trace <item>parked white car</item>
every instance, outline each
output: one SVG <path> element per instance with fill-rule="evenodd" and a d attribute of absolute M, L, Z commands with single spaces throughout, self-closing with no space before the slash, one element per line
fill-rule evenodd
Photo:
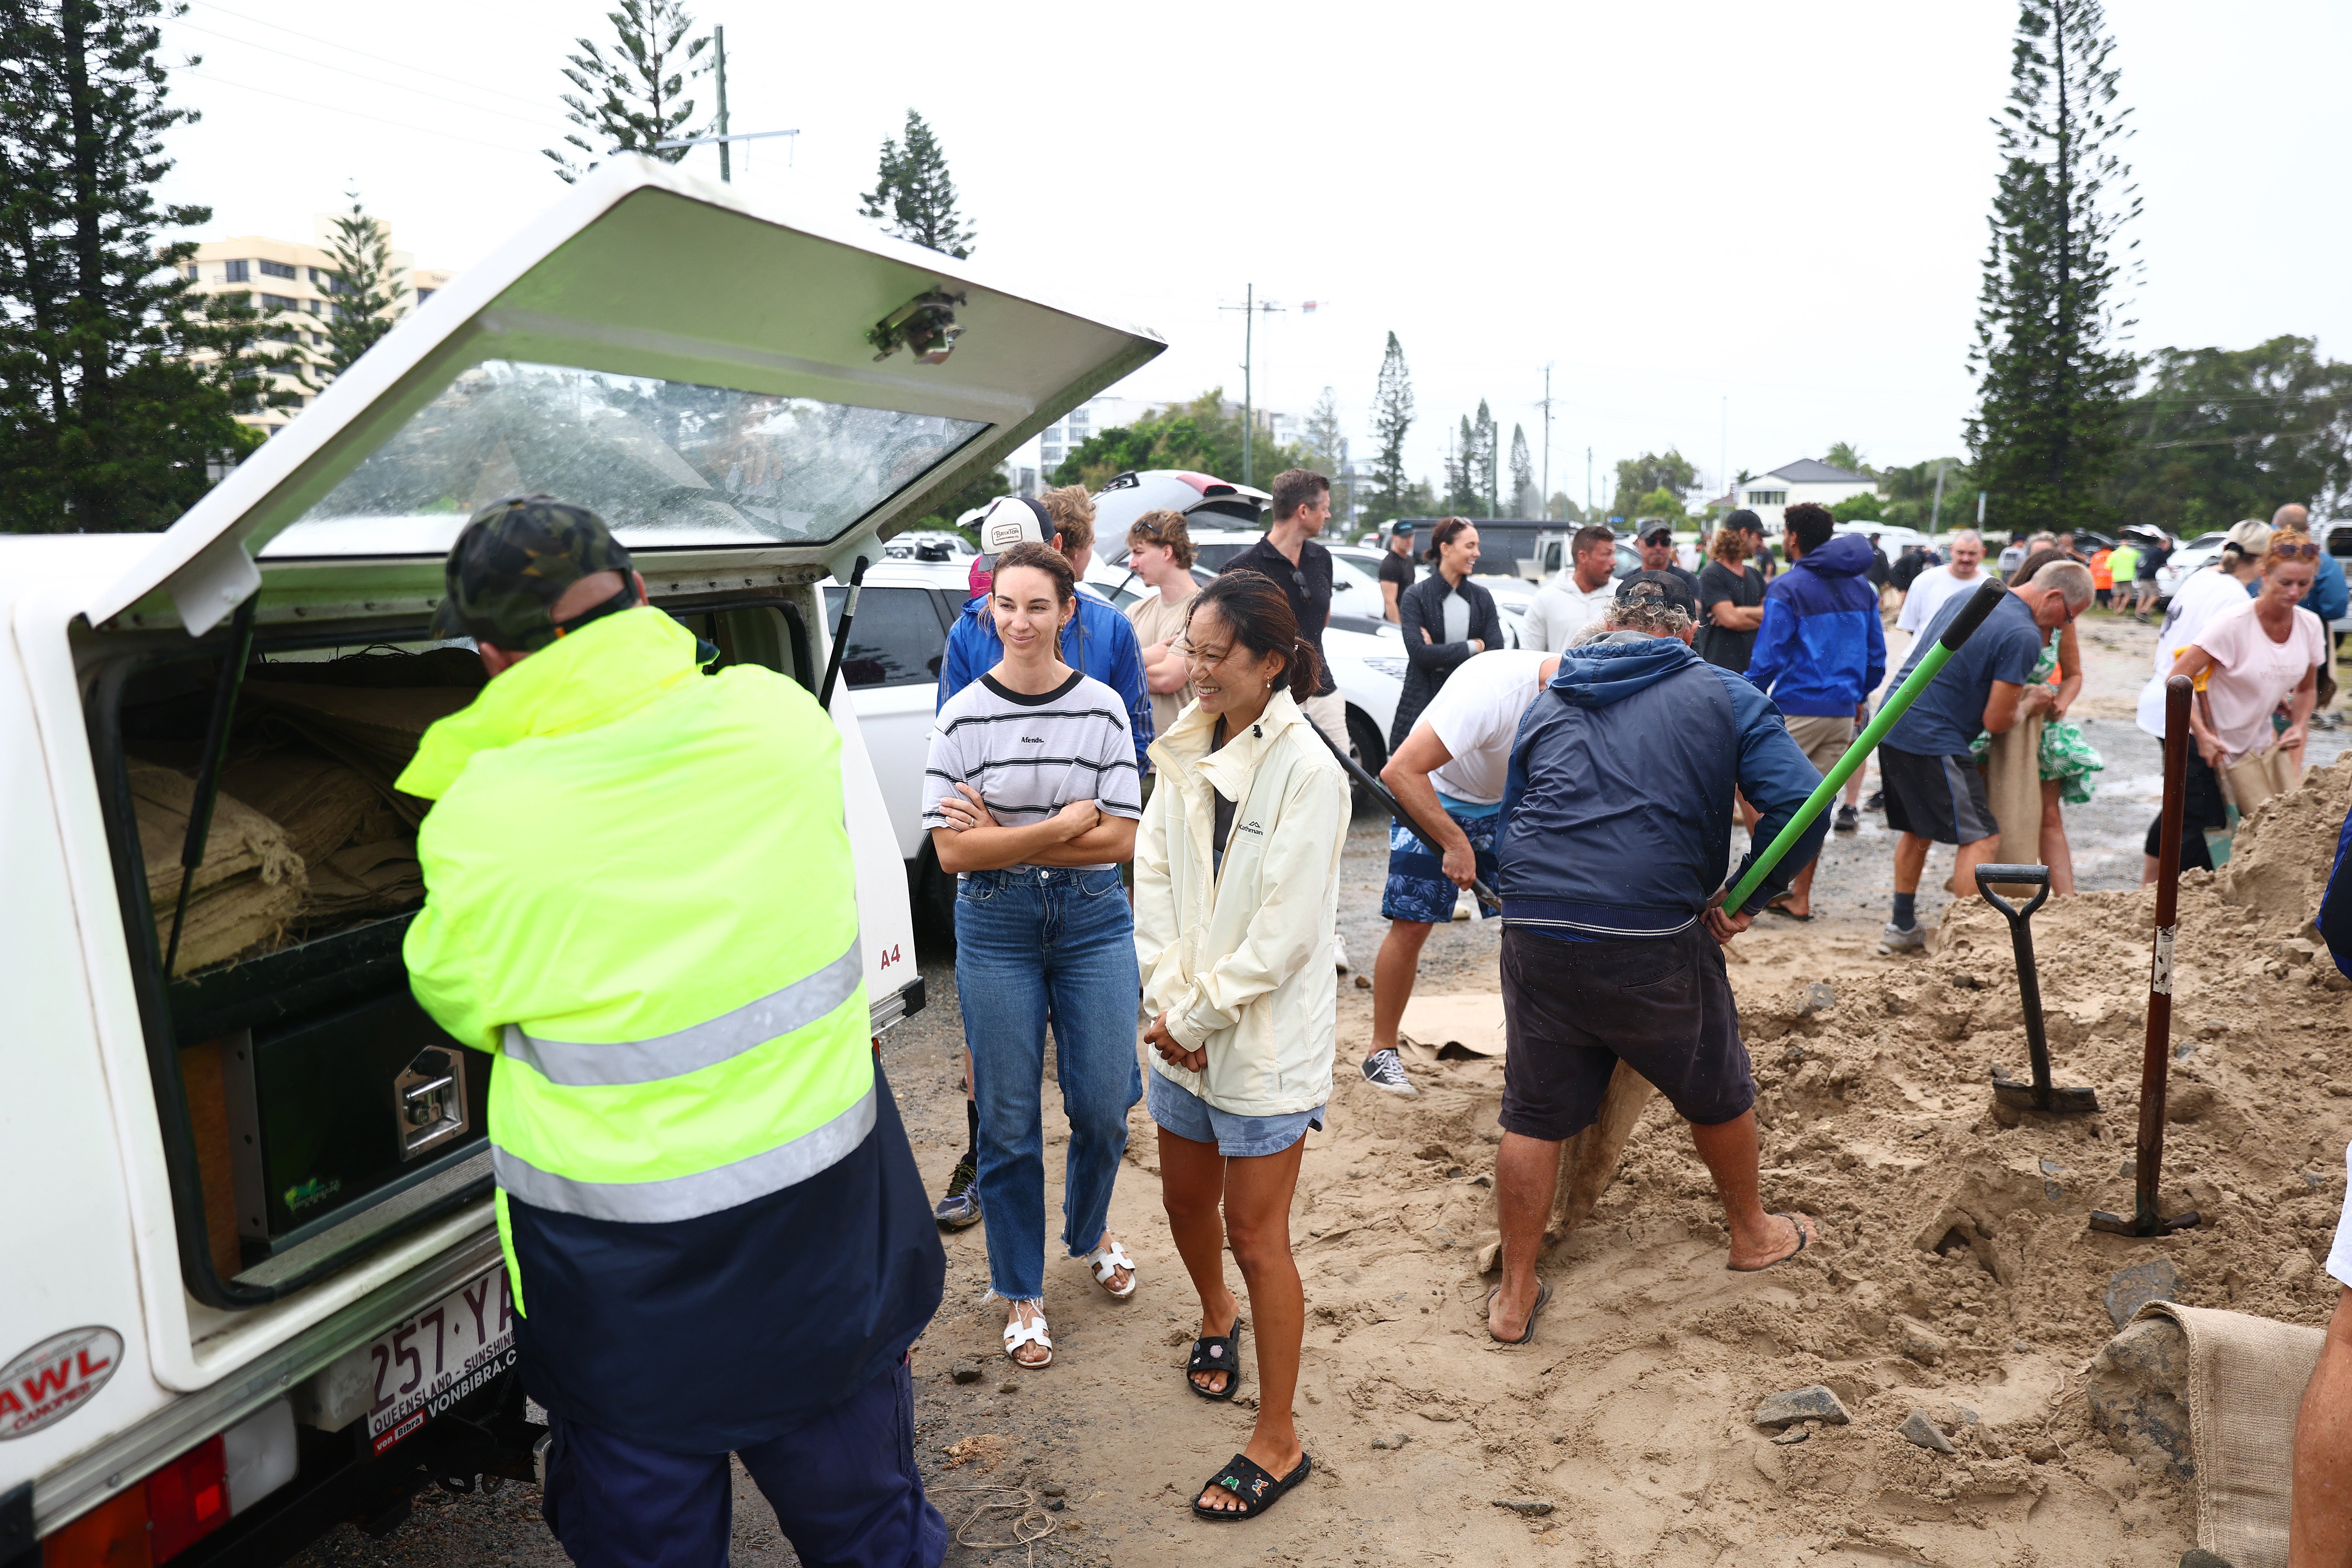
<path fill-rule="evenodd" d="M 2157 572 L 2156 580 L 2159 601 L 2169 600 L 2190 574 L 2210 564 L 2218 558 L 2228 536 L 2226 531 L 2202 534 L 2178 547 Z"/>
<path fill-rule="evenodd" d="M 458 1046 L 417 1007 L 400 955 L 421 886 L 383 880 L 342 903 L 310 899 L 320 882 L 414 861 L 413 818 L 389 787 L 425 723 L 470 702 L 480 663 L 430 634 L 447 551 L 473 510 L 512 492 L 543 490 L 594 507 L 634 554 L 653 600 L 736 663 L 766 667 L 816 690 L 827 643 L 817 584 L 963 486 L 984 454 L 1007 450 L 1164 347 L 1155 337 L 1041 301 L 1009 279 L 834 216 L 772 216 L 746 194 L 628 156 L 614 158 L 411 314 L 162 534 L 0 536 L 0 932 L 10 1004 L 0 1050 L 0 1563 L 275 1562 L 353 1515 L 388 1528 L 431 1477 L 528 1476 L 546 1428 L 527 1422 L 492 1195 L 486 1099 L 501 1059 Z M 834 701 L 873 1029 L 922 1005 L 898 851 L 856 715 L 863 689 Z M 224 773 L 192 737 L 219 734 L 234 789 L 222 790 L 176 963 L 167 959 L 189 804 Z M 595 846 L 582 846 L 578 897 L 596 900 Z M 388 852 L 347 873 L 343 845 Z"/>

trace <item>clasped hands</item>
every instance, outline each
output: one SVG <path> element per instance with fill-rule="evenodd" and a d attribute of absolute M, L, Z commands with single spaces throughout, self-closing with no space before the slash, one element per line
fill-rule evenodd
<path fill-rule="evenodd" d="M 1166 1012 L 1162 1012 L 1152 1021 L 1144 1037 L 1145 1044 L 1156 1049 L 1164 1060 L 1171 1066 L 1196 1072 L 1205 1070 L 1206 1048 L 1188 1049 L 1176 1041 L 1169 1030 Z"/>

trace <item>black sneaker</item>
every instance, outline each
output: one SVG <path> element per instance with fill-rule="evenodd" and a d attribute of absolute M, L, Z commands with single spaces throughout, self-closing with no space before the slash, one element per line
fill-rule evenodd
<path fill-rule="evenodd" d="M 1864 803 L 1863 809 L 1876 812 L 1885 810 L 1885 793 L 1883 789 L 1872 791 Z"/>
<path fill-rule="evenodd" d="M 1374 1053 L 1362 1062 L 1361 1070 L 1363 1078 L 1375 1088 L 1407 1098 L 1417 1097 L 1418 1091 L 1407 1077 L 1396 1047 L 1387 1047 Z"/>
<path fill-rule="evenodd" d="M 1841 804 L 1837 811 L 1832 829 L 1839 833 L 1856 833 L 1859 828 L 1859 816 L 1854 806 L 1849 804 Z"/>
<path fill-rule="evenodd" d="M 973 1185 L 976 1179 L 976 1167 L 972 1154 L 967 1152 L 951 1172 L 945 1195 L 934 1208 L 935 1218 L 940 1226 L 951 1230 L 962 1230 L 982 1218 L 981 1204 Z"/>

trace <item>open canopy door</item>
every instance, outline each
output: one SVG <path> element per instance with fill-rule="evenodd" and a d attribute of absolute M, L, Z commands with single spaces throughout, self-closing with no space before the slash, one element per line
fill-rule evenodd
<path fill-rule="evenodd" d="M 605 163 L 493 255 L 404 320 L 308 409 L 181 518 L 138 566 L 85 607 L 93 626 L 133 610 L 143 626 L 173 620 L 201 635 L 258 586 L 262 562 L 438 560 L 475 508 L 505 494 L 544 490 L 595 508 L 629 548 L 678 567 L 823 564 L 865 536 L 887 537 L 1037 431 L 1165 348 L 1151 332 L 1096 320 L 989 282 L 971 264 L 856 228 L 759 212 L 735 192 L 635 157 Z"/>

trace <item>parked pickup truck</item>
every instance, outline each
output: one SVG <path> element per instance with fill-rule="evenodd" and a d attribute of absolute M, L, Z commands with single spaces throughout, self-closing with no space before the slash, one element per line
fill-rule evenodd
<path fill-rule="evenodd" d="M 1155 336 L 1059 308 L 982 269 L 833 220 L 771 214 L 666 166 L 617 159 L 417 310 L 161 536 L 0 536 L 0 935 L 10 1005 L 0 1075 L 0 1564 L 273 1563 L 344 1519 L 389 1529 L 420 1485 L 529 1474 L 541 1429 L 526 1421 L 491 1204 L 486 1124 L 500 1063 L 443 1035 L 410 997 L 401 939 L 423 896 L 414 837 L 426 805 L 391 788 L 425 724 L 468 703 L 485 679 L 470 647 L 430 638 L 446 550 L 475 507 L 511 492 L 548 491 L 596 508 L 634 552 L 656 603 L 716 647 L 718 664 L 759 663 L 816 689 L 829 648 L 817 589 L 1051 422 L 1165 347 Z M 898 847 L 847 689 L 835 698 L 874 1031 L 922 1006 Z M 583 845 L 578 898 L 598 899 L 593 852 Z"/>

